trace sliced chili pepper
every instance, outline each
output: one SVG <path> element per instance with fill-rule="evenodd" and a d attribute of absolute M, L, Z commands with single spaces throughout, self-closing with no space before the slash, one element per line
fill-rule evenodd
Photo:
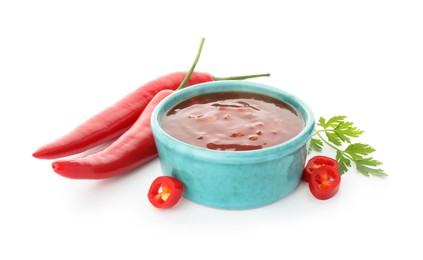
<path fill-rule="evenodd" d="M 313 156 L 307 163 L 303 171 L 302 179 L 307 182 L 309 182 L 311 177 L 311 176 L 315 170 L 325 165 L 327 165 L 337 169 L 339 165 L 337 161 L 329 157 L 323 156 Z"/>
<path fill-rule="evenodd" d="M 168 208 L 172 207 L 177 204 L 177 203 L 181 198 L 183 194 L 184 189 L 184 185 L 181 181 L 174 177 L 168 176 L 160 176 L 153 181 L 148 192 L 148 198 L 152 205 L 158 208 Z"/>
<path fill-rule="evenodd" d="M 326 200 L 334 196 L 338 192 L 341 180 L 341 176 L 337 170 L 333 167 L 325 165 L 316 169 L 311 176 L 309 183 L 309 188 L 312 194 L 318 199 L 322 200 Z"/>
<path fill-rule="evenodd" d="M 42 159 L 54 159 L 79 153 L 114 139 L 118 137 L 126 131 L 135 122 L 152 98 L 159 92 L 166 89 L 176 90 L 188 72 L 176 72 L 158 78 L 138 88 L 111 106 L 90 118 L 65 135 L 37 149 L 33 154 L 34 157 Z M 252 78 L 257 77 L 268 76 L 271 74 L 263 74 L 229 77 L 213 77 L 210 73 L 193 72 L 186 84 L 188 86 L 215 80 L 232 80 Z"/>

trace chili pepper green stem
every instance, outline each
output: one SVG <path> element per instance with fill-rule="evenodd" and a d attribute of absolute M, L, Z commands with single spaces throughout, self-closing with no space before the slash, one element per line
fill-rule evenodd
<path fill-rule="evenodd" d="M 216 81 L 225 80 L 243 80 L 252 78 L 263 77 L 268 77 L 272 74 L 268 73 L 265 73 L 267 74 L 260 74 L 244 75 L 238 76 L 220 77 L 214 77 L 212 78 Z"/>
<path fill-rule="evenodd" d="M 201 54 L 202 49 L 204 44 L 205 38 L 201 38 L 199 49 L 198 48 L 197 54 L 193 63 L 190 69 L 179 86 L 176 90 L 176 91 L 180 89 L 184 88 L 194 70 L 199 59 Z"/>

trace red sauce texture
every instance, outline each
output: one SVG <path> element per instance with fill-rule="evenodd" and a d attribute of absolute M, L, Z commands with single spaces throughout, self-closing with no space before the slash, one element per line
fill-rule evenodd
<path fill-rule="evenodd" d="M 162 118 L 160 124 L 166 133 L 183 142 L 208 149 L 230 151 L 240 151 L 260 149 L 277 145 L 286 142 L 300 133 L 304 127 L 304 121 L 300 114 L 295 109 L 285 102 L 272 97 L 255 93 L 243 92 L 219 92 L 200 95 L 180 103 L 169 110 Z"/>

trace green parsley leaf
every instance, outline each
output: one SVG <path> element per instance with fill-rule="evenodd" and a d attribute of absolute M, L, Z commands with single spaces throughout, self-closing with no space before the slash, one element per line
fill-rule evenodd
<path fill-rule="evenodd" d="M 322 117 L 320 117 L 318 123 L 318 125 L 324 128 L 326 128 L 326 122 L 324 118 Z"/>
<path fill-rule="evenodd" d="M 337 127 L 346 117 L 347 116 L 335 116 L 331 118 L 327 121 L 327 122 L 324 127 L 325 129 L 330 127 L 333 128 Z"/>
<path fill-rule="evenodd" d="M 358 160 L 360 164 L 370 166 L 378 166 L 382 165 L 382 163 L 370 157 L 366 158 L 363 159 L 359 160 Z"/>
<path fill-rule="evenodd" d="M 344 155 L 342 152 L 343 151 L 337 151 L 336 156 L 336 160 L 338 161 L 339 165 L 338 170 L 341 175 L 347 172 L 349 167 L 351 166 L 351 161 L 346 157 Z"/>
<path fill-rule="evenodd" d="M 310 145 L 309 149 L 312 150 L 319 152 L 321 152 L 322 151 L 323 143 L 320 139 L 315 138 L 311 138 L 310 143 Z"/>
<path fill-rule="evenodd" d="M 368 166 L 357 163 L 356 162 L 356 167 L 357 171 L 367 176 L 371 175 L 379 177 L 383 177 L 388 175 L 384 172 L 384 170 L 377 168 L 368 167 Z"/>
<path fill-rule="evenodd" d="M 354 127 L 352 122 L 340 122 L 333 130 L 343 142 L 351 143 L 351 139 L 349 138 L 357 138 L 365 131 L 360 130 L 356 127 Z"/>
<path fill-rule="evenodd" d="M 325 134 L 329 141 L 338 146 L 341 146 L 342 144 L 342 140 L 336 133 L 328 131 L 325 131 Z"/>
<path fill-rule="evenodd" d="M 375 152 L 375 149 L 370 146 L 371 145 L 359 143 L 353 143 L 355 144 L 350 144 L 344 151 L 344 152 L 349 154 L 354 160 L 361 160 L 364 158 L 362 157 L 368 155 L 371 153 Z"/>

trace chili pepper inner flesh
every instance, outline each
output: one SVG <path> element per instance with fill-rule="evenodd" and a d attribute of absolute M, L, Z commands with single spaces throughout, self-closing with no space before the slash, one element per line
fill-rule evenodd
<path fill-rule="evenodd" d="M 160 186 L 158 190 L 158 193 L 155 197 L 157 200 L 165 202 L 169 197 L 171 193 L 171 188 L 167 185 L 162 185 L 164 186 Z"/>

